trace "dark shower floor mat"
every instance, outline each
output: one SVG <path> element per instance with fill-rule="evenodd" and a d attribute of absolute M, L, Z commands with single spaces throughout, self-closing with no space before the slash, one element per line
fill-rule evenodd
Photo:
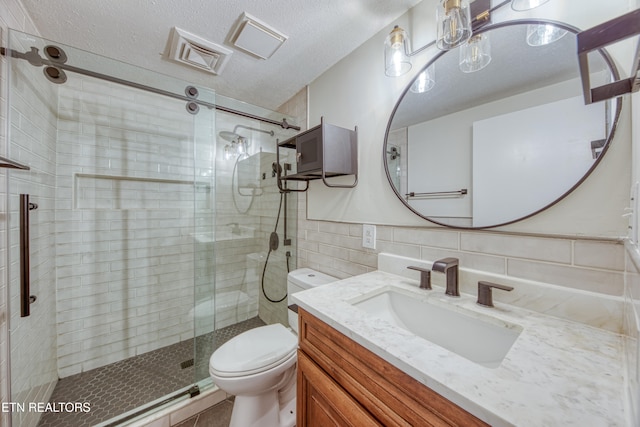
<path fill-rule="evenodd" d="M 209 357 L 215 349 L 233 337 L 247 330 L 266 325 L 260 318 L 253 318 L 196 338 L 196 361 L 194 365 L 194 339 L 188 340 L 79 374 L 67 377 L 59 380 L 50 399 L 50 403 L 69 402 L 90 402 L 90 412 L 61 412 L 57 413 L 47 412 L 42 415 L 37 427 L 89 427 L 108 420 L 194 383 L 195 378 L 206 378 L 208 374 L 208 365 Z"/>

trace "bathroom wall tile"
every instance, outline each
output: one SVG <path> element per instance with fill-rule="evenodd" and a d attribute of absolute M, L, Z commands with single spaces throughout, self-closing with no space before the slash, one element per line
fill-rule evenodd
<path fill-rule="evenodd" d="M 353 237 L 362 237 L 362 228 L 363 228 L 361 224 L 349 224 L 349 235 Z"/>
<path fill-rule="evenodd" d="M 336 246 L 340 246 L 351 249 L 357 249 L 361 248 L 361 239 L 359 238 L 340 235 L 328 233 L 314 232 L 307 230 L 306 236 L 308 240 L 309 240 Z"/>
<path fill-rule="evenodd" d="M 350 225 L 345 223 L 327 222 L 320 222 L 318 231 L 321 232 L 328 233 L 337 234 L 345 236 L 350 236 Z"/>
<path fill-rule="evenodd" d="M 624 287 L 623 278 L 623 274 L 604 270 L 586 269 L 577 268 L 563 265 L 521 260 L 517 259 L 509 259 L 507 266 L 507 274 L 509 275 L 567 287 L 616 296 L 622 296 Z"/>
<path fill-rule="evenodd" d="M 394 241 L 394 227 L 377 225 L 376 228 L 376 239 L 382 241 L 386 241 L 390 242 Z M 400 243 L 404 243 L 406 242 L 402 242 Z"/>
<path fill-rule="evenodd" d="M 361 251 L 353 250 L 348 251 L 348 260 L 353 263 L 365 266 L 375 270 L 377 267 L 377 254 L 375 251 L 365 250 Z"/>
<path fill-rule="evenodd" d="M 458 249 L 458 233 L 451 231 L 425 230 L 416 228 L 393 228 L 393 238 L 395 242 L 415 244 L 422 246 L 426 246 L 447 249 Z"/>
<path fill-rule="evenodd" d="M 416 245 L 398 243 L 394 243 L 383 241 L 378 241 L 376 247 L 377 252 L 387 252 L 395 254 L 412 258 L 420 258 L 420 247 Z"/>
<path fill-rule="evenodd" d="M 539 237 L 484 233 L 461 233 L 461 250 L 467 251 L 521 258 L 545 261 L 550 261 L 558 263 L 571 263 L 571 240 Z"/>
<path fill-rule="evenodd" d="M 574 265 L 596 268 L 600 268 L 620 271 L 624 271 L 624 246 L 617 242 L 608 242 L 586 241 L 575 241 L 574 246 Z"/>
<path fill-rule="evenodd" d="M 318 253 L 334 257 L 340 259 L 348 259 L 350 250 L 345 248 L 343 248 L 336 246 L 322 244 L 318 244 Z"/>

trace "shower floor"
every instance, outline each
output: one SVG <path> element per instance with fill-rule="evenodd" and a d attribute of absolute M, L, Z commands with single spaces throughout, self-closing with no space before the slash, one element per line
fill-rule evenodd
<path fill-rule="evenodd" d="M 37 427 L 79 427 L 90 426 L 100 423 L 162 397 L 194 383 L 194 377 L 206 378 L 208 374 L 208 363 L 210 354 L 218 347 L 233 337 L 245 331 L 265 324 L 259 317 L 250 319 L 195 338 L 197 363 L 183 368 L 183 362 L 192 360 L 194 355 L 194 339 L 188 340 L 105 366 L 59 380 L 49 402 L 89 402 L 91 406 L 90 412 L 84 413 L 44 413 Z"/>

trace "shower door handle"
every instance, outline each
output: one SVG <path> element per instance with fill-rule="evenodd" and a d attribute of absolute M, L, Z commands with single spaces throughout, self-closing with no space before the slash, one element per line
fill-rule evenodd
<path fill-rule="evenodd" d="M 38 208 L 37 204 L 29 203 L 29 194 L 20 194 L 20 264 L 21 268 L 20 279 L 20 305 L 21 317 L 26 317 L 30 315 L 30 304 L 36 300 L 35 296 L 30 295 L 30 266 L 29 233 L 29 211 Z"/>

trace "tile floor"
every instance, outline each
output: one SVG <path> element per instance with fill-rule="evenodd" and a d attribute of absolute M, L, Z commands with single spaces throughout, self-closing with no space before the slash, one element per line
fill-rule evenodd
<path fill-rule="evenodd" d="M 173 426 L 174 427 L 228 427 L 231 418 L 231 414 L 233 406 L 233 398 L 229 398 L 210 408 L 180 423 Z"/>
<path fill-rule="evenodd" d="M 209 356 L 217 347 L 242 332 L 266 324 L 257 317 L 196 338 L 172 345 L 99 368 L 59 380 L 49 402 L 90 402 L 92 411 L 85 413 L 44 413 L 37 427 L 88 427 L 105 421 L 192 384 L 198 379 L 207 378 Z M 194 344 L 196 349 L 195 365 L 184 367 L 183 362 L 194 359 Z M 197 426 L 219 425 L 201 423 Z M 188 424 L 185 426 L 194 426 L 197 424 Z"/>

